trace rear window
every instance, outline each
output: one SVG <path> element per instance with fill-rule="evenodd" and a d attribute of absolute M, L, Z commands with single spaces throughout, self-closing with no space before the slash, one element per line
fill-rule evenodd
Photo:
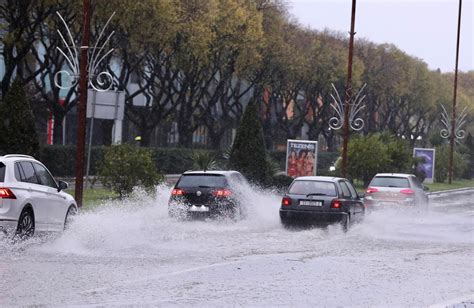
<path fill-rule="evenodd" d="M 5 172 L 6 168 L 4 164 L 1 161 L 0 163 L 0 182 L 4 182 L 5 176 Z"/>
<path fill-rule="evenodd" d="M 336 196 L 337 194 L 335 184 L 331 182 L 315 181 L 295 181 L 291 187 L 290 186 L 289 194 L 296 194 L 303 195 L 314 194 L 332 196 Z"/>
<path fill-rule="evenodd" d="M 371 186 L 385 187 L 406 188 L 410 187 L 408 178 L 396 177 L 375 177 L 372 181 L 370 185 Z"/>
<path fill-rule="evenodd" d="M 225 176 L 216 174 L 191 174 L 189 175 L 183 175 L 180 179 L 176 186 L 177 187 L 194 187 L 205 186 L 213 188 L 220 188 L 227 187 L 227 181 Z"/>

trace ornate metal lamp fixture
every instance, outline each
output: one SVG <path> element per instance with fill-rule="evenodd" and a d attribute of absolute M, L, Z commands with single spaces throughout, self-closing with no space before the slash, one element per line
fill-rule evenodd
<path fill-rule="evenodd" d="M 351 129 L 355 131 L 360 131 L 364 127 L 365 123 L 363 119 L 358 116 L 359 112 L 366 106 L 363 103 L 367 95 L 362 95 L 363 91 L 367 85 L 365 83 L 357 94 L 353 102 L 349 104 L 350 106 L 349 116 L 348 123 Z M 331 95 L 333 102 L 330 106 L 336 111 L 336 115 L 330 118 L 329 125 L 332 129 L 337 130 L 341 129 L 343 126 L 345 118 L 344 109 L 344 103 L 341 98 L 337 90 L 332 83 L 332 87 L 336 96 L 332 94 Z"/>
<path fill-rule="evenodd" d="M 57 72 L 54 77 L 54 84 L 61 89 L 67 89 L 78 85 L 78 95 L 79 99 L 77 107 L 77 137 L 75 189 L 75 198 L 79 207 L 82 207 L 84 172 L 84 155 L 86 128 L 87 90 L 89 86 L 98 91 L 107 91 L 113 86 L 113 77 L 108 71 L 100 71 L 100 64 L 105 59 L 115 50 L 113 49 L 106 51 L 105 47 L 115 32 L 112 31 L 105 40 L 103 39 L 105 30 L 109 24 L 115 12 L 110 17 L 102 29 L 96 43 L 93 47 L 89 46 L 90 36 L 90 0 L 83 0 L 83 8 L 82 43 L 79 49 L 77 48 L 72 35 L 70 29 L 62 16 L 58 12 L 57 14 L 61 20 L 67 32 L 67 36 L 57 30 L 65 48 L 56 47 L 57 49 L 65 58 L 70 71 L 64 69 Z M 67 83 L 64 87 L 62 81 L 63 74 L 67 76 Z"/>
<path fill-rule="evenodd" d="M 466 136 L 466 132 L 461 127 L 468 121 L 466 120 L 467 114 L 467 107 L 464 108 L 461 113 L 457 116 L 455 121 L 454 132 L 452 132 L 452 120 L 445 108 L 441 103 L 442 110 L 441 115 L 441 122 L 445 128 L 441 129 L 440 133 L 441 137 L 447 139 L 451 137 L 451 134 L 455 134 L 453 136 L 456 142 L 459 143 L 459 140 L 464 138 Z"/>
<path fill-rule="evenodd" d="M 105 38 L 104 33 L 115 13 L 115 11 L 107 21 L 100 33 L 95 45 L 93 47 L 89 46 L 82 46 L 79 48 L 92 50 L 89 56 L 90 60 L 87 67 L 88 73 L 88 84 L 96 91 L 100 91 L 101 92 L 110 90 L 113 84 L 113 76 L 108 72 L 99 70 L 100 65 L 114 50 L 113 48 L 107 51 L 105 48 L 114 34 L 114 30 Z M 62 89 L 68 89 L 77 85 L 79 81 L 80 74 L 79 55 L 78 49 L 73 39 L 70 29 L 64 19 L 58 11 L 57 14 L 61 20 L 66 30 L 67 35 L 64 35 L 59 29 L 57 31 L 65 47 L 56 47 L 57 49 L 65 58 L 70 71 L 65 69 L 59 71 L 55 74 L 54 81 L 55 85 Z M 63 78 L 65 75 L 67 84 L 63 86 Z"/>

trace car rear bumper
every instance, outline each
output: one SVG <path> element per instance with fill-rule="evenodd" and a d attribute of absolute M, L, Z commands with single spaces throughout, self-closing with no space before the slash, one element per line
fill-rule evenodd
<path fill-rule="evenodd" d="M 292 210 L 286 210 L 280 209 L 280 217 L 282 221 L 289 222 L 305 221 L 309 222 L 325 224 L 337 223 L 345 221 L 347 217 L 347 213 L 343 212 L 316 212 L 312 211 Z"/>
<path fill-rule="evenodd" d="M 364 203 L 367 209 L 372 210 L 387 208 L 404 207 L 411 207 L 415 205 L 415 202 L 412 200 L 408 201 L 404 200 L 366 200 L 368 199 L 364 200 Z"/>
<path fill-rule="evenodd" d="M 236 205 L 232 203 L 212 204 L 182 204 L 174 202 L 170 202 L 168 208 L 170 216 L 185 218 L 193 218 L 206 217 L 221 216 L 234 215 L 236 211 Z"/>

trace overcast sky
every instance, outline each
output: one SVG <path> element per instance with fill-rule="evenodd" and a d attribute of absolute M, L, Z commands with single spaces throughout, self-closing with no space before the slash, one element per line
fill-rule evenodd
<path fill-rule="evenodd" d="M 408 54 L 423 59 L 431 69 L 439 68 L 444 72 L 454 72 L 458 8 L 459 0 L 358 0 L 356 12 L 355 39 L 363 37 L 377 43 L 393 43 Z M 350 29 L 351 0 L 288 0 L 290 12 L 302 25 L 321 30 L 327 28 L 348 33 Z M 474 27 L 473 23 L 474 7 L 474 0 L 463 0 L 462 9 L 460 53 L 459 57 L 459 69 L 465 71 L 474 70 Z"/>

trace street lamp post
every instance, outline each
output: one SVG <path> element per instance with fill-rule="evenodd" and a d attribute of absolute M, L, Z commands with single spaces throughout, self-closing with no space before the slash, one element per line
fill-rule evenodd
<path fill-rule="evenodd" d="M 453 176 L 453 157 L 455 137 L 456 123 L 456 108 L 457 88 L 458 66 L 459 54 L 460 34 L 461 20 L 461 16 L 462 0 L 459 0 L 458 22 L 457 33 L 456 54 L 455 67 L 454 84 L 453 103 L 451 123 L 450 145 L 449 166 L 449 172 L 448 183 L 451 184 Z"/>
<path fill-rule="evenodd" d="M 349 117 L 351 105 L 352 93 L 352 67 L 353 53 L 354 35 L 356 7 L 356 0 L 352 0 L 351 24 L 349 44 L 348 67 L 345 95 L 344 113 L 343 132 L 343 137 L 342 160 L 342 165 L 341 169 L 343 177 L 347 177 L 347 154 L 348 150 L 349 128 Z"/>
<path fill-rule="evenodd" d="M 90 40 L 90 4 L 89 0 L 83 0 L 83 36 L 80 51 L 79 86 L 79 101 L 77 107 L 77 136 L 76 159 L 75 174 L 76 172 L 75 187 L 75 198 L 78 205 L 80 208 L 82 206 L 83 196 L 84 164 L 86 129 L 87 91 L 88 93 L 88 51 Z"/>
<path fill-rule="evenodd" d="M 105 47 L 109 42 L 114 33 L 113 30 L 103 41 L 105 30 L 113 17 L 115 13 L 112 14 L 102 29 L 94 46 L 90 47 L 90 0 L 83 0 L 83 25 L 82 29 L 83 35 L 79 56 L 71 31 L 63 18 L 59 12 L 56 13 L 61 20 L 66 30 L 64 34 L 58 29 L 58 33 L 63 43 L 63 47 L 55 47 L 64 57 L 69 68 L 58 71 L 55 75 L 54 80 L 55 85 L 62 89 L 68 89 L 77 85 L 79 86 L 78 92 L 77 117 L 77 139 L 76 162 L 75 171 L 76 175 L 75 192 L 75 198 L 79 207 L 82 207 L 83 196 L 84 168 L 85 145 L 86 133 L 87 101 L 87 95 L 89 86 L 96 91 L 108 91 L 113 85 L 113 77 L 108 71 L 101 71 L 100 65 L 115 49 L 111 49 L 107 51 Z M 62 80 L 65 75 L 68 82 Z"/>

